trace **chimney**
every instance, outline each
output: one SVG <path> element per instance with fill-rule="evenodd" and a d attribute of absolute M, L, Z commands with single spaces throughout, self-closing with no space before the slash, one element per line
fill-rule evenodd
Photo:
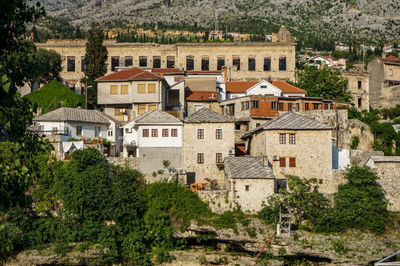
<path fill-rule="evenodd" d="M 222 67 L 224 74 L 224 82 L 226 83 L 228 81 L 227 72 L 227 67 L 225 66 Z"/>
<path fill-rule="evenodd" d="M 215 95 L 214 92 L 213 92 L 210 98 L 213 99 L 215 99 Z"/>
<path fill-rule="evenodd" d="M 272 82 L 271 76 L 268 76 L 267 80 L 269 83 L 273 83 Z"/>

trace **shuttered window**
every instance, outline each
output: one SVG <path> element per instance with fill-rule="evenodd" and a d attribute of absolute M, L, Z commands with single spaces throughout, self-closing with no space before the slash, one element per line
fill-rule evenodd
<path fill-rule="evenodd" d="M 296 167 L 296 158 L 289 158 L 289 167 Z"/>
<path fill-rule="evenodd" d="M 138 84 L 138 94 L 145 94 L 146 92 L 146 85 L 144 84 Z"/>
<path fill-rule="evenodd" d="M 148 93 L 156 93 L 156 85 L 154 84 L 148 84 Z"/>
<path fill-rule="evenodd" d="M 148 106 L 148 110 L 151 111 L 156 110 L 157 109 L 157 105 L 155 104 L 151 104 Z"/>
<path fill-rule="evenodd" d="M 138 115 L 144 114 L 146 111 L 146 105 L 138 105 Z"/>
<path fill-rule="evenodd" d="M 128 94 L 128 85 L 121 85 L 121 94 Z"/>
<path fill-rule="evenodd" d="M 110 88 L 110 95 L 117 95 L 118 93 L 118 85 L 111 85 Z"/>
<path fill-rule="evenodd" d="M 280 163 L 280 167 L 286 167 L 286 158 L 284 157 L 280 157 L 279 159 Z"/>

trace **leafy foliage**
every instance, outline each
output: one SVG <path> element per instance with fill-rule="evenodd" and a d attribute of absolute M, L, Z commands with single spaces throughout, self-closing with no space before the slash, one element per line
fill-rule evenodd
<path fill-rule="evenodd" d="M 43 114 L 51 111 L 60 107 L 72 107 L 70 108 L 83 107 L 84 105 L 84 98 L 76 94 L 68 88 L 59 82 L 55 80 L 53 80 L 41 88 L 23 97 L 28 99 L 42 109 Z"/>
<path fill-rule="evenodd" d="M 325 66 L 319 69 L 314 66 L 305 66 L 305 68 L 301 70 L 297 70 L 296 75 L 296 81 L 295 85 L 307 91 L 307 96 L 314 97 L 322 97 L 320 98 L 335 100 L 344 102 L 348 102 L 351 98 L 351 93 L 347 89 L 347 79 L 343 78 L 340 71 L 333 69 L 329 68 Z"/>

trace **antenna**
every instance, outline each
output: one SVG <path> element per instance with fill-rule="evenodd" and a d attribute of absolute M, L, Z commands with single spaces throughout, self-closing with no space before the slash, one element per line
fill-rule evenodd
<path fill-rule="evenodd" d="M 218 31 L 218 11 L 216 8 L 215 13 L 215 31 Z"/>

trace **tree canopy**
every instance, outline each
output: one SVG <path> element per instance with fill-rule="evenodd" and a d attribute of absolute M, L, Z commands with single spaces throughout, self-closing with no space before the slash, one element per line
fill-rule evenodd
<path fill-rule="evenodd" d="M 296 73 L 296 81 L 295 85 L 307 91 L 307 96 L 314 97 L 320 97 L 325 99 L 341 101 L 342 102 L 348 102 L 351 98 L 351 93 L 347 89 L 347 79 L 343 78 L 340 71 L 335 69 L 329 68 L 324 66 L 319 69 L 315 66 L 305 66 L 305 69 L 298 69 Z"/>

